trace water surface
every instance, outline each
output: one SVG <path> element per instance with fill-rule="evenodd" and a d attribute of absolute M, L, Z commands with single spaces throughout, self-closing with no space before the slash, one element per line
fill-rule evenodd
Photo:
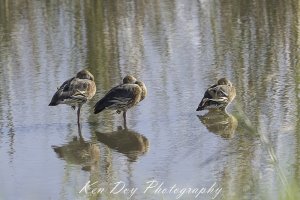
<path fill-rule="evenodd" d="M 193 0 L 188 2 L 184 0 L 122 1 L 82 1 L 78 0 L 60 1 L 14 1 L 0 0 L 0 162 L 0 199 L 124 199 L 127 195 L 110 193 L 116 182 L 123 181 L 129 188 L 139 188 L 131 199 L 175 199 L 176 195 L 150 192 L 143 193 L 148 181 L 155 180 L 163 184 L 162 188 L 169 188 L 175 184 L 179 188 L 209 188 L 214 184 L 222 190 L 216 199 L 285 199 L 299 194 L 300 168 L 300 98 L 299 93 L 300 75 L 299 52 L 300 38 L 300 4 L 297 0 L 276 1 L 272 0 L 220 1 Z M 123 126 L 122 116 L 108 111 L 96 115 L 92 113 L 93 106 L 110 88 L 120 83 L 126 74 L 132 74 L 145 82 L 149 93 L 145 100 L 128 112 L 127 131 Z M 67 106 L 47 107 L 57 87 L 84 67 L 88 67 L 96 79 L 97 93 L 93 99 L 82 107 L 82 138 L 79 138 L 76 122 L 76 112 Z M 229 115 L 212 115 L 208 113 L 195 111 L 207 87 L 211 85 L 224 76 L 230 79 L 237 88 L 237 97 L 228 109 Z M 106 188 L 102 194 L 78 193 L 88 181 L 95 183 L 94 188 Z M 213 194 L 200 194 L 196 199 L 212 199 Z M 194 195 L 185 195 L 180 199 L 194 199 Z"/>

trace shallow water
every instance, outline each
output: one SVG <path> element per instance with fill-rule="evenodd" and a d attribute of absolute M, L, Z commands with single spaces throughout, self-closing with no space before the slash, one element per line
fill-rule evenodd
<path fill-rule="evenodd" d="M 169 191 L 175 183 L 177 189 L 192 188 L 206 188 L 206 194 L 183 194 L 180 199 L 225 199 L 272 199 L 287 198 L 300 192 L 295 182 L 300 181 L 300 98 L 299 94 L 300 74 L 299 54 L 300 38 L 300 4 L 297 0 L 277 1 L 271 0 L 221 1 L 193 0 L 188 2 L 184 0 L 122 1 L 82 1 L 78 0 L 60 1 L 16 1 L 0 0 L 0 162 L 0 199 L 123 199 L 129 195 L 111 192 L 117 182 L 122 181 L 129 188 L 138 188 L 131 199 L 175 199 L 177 195 Z M 148 89 L 148 95 L 144 101 L 127 113 L 127 124 L 128 130 L 124 130 L 122 116 L 108 111 L 96 115 L 92 113 L 93 106 L 111 87 L 120 83 L 123 76 L 131 74 L 144 81 Z M 76 112 L 67 106 L 47 107 L 57 87 L 84 67 L 88 67 L 96 79 L 97 93 L 93 99 L 82 107 L 82 138 L 79 138 L 76 122 Z M 237 97 L 228 109 L 229 116 L 195 111 L 207 87 L 223 76 L 228 77 L 237 88 Z M 93 194 L 91 190 L 80 192 L 87 182 L 95 183 L 92 188 L 104 188 L 103 193 Z M 144 193 L 149 181 L 157 181 L 158 185 Z M 165 195 L 159 188 L 159 184 L 168 189 Z M 222 188 L 219 194 L 215 193 L 217 188 Z M 215 190 L 207 195 L 210 187 Z"/>

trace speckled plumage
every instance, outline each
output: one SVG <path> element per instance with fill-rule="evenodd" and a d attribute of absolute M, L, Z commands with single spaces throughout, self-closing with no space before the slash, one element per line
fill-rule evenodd
<path fill-rule="evenodd" d="M 104 110 L 105 109 L 118 110 L 125 111 L 135 105 L 140 101 L 142 90 L 137 84 L 122 84 L 113 88 L 101 99 L 97 102 L 95 106 L 94 113 L 96 114 Z"/>
<path fill-rule="evenodd" d="M 77 73 L 75 77 L 71 78 L 66 81 L 61 85 L 53 96 L 49 105 L 50 106 L 55 106 L 61 104 L 65 104 L 71 106 L 74 110 L 77 106 L 78 107 L 78 111 L 77 113 L 78 117 L 77 121 L 79 126 L 79 118 L 81 106 L 88 100 L 89 100 L 95 95 L 96 91 L 96 86 L 95 84 L 93 75 L 88 71 L 84 69 Z"/>
<path fill-rule="evenodd" d="M 145 99 L 145 98 L 147 95 L 148 94 L 147 89 L 145 85 L 142 81 L 136 81 L 135 83 L 140 86 L 140 87 L 142 90 L 141 97 L 139 102 L 140 102 Z"/>
<path fill-rule="evenodd" d="M 218 109 L 225 110 L 225 109 L 232 101 L 235 97 L 236 96 L 236 92 L 235 88 L 230 81 L 225 78 L 222 78 L 218 80 L 217 84 L 214 85 L 208 88 L 205 93 L 197 109 L 197 111 L 203 110 Z"/>
<path fill-rule="evenodd" d="M 126 125 L 126 111 L 137 104 L 144 99 L 147 94 L 147 90 L 145 86 L 145 84 L 140 81 L 136 81 L 136 79 L 132 76 L 127 76 L 123 79 L 123 83 L 113 88 L 101 99 L 97 102 L 94 108 L 94 113 L 96 114 L 106 109 L 112 110 L 116 110 L 118 114 L 122 112 L 120 111 L 123 111 L 124 122 Z"/>

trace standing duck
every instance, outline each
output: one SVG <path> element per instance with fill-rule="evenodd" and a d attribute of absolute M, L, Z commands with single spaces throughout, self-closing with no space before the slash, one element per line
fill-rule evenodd
<path fill-rule="evenodd" d="M 205 93 L 197 109 L 197 111 L 206 110 L 204 109 L 209 110 L 216 109 L 225 110 L 226 108 L 232 101 L 235 97 L 236 96 L 236 92 L 235 88 L 229 80 L 225 78 L 222 78 L 218 80 L 217 84 L 214 85 L 208 88 Z"/>
<path fill-rule="evenodd" d="M 79 129 L 80 127 L 80 110 L 83 104 L 87 102 L 87 100 L 89 100 L 95 95 L 96 91 L 96 86 L 94 81 L 94 77 L 89 71 L 84 69 L 78 72 L 75 77 L 69 79 L 63 83 L 53 96 L 49 106 L 55 106 L 61 104 L 66 104 L 70 106 L 75 110 L 76 107 L 78 107 L 77 114 L 77 121 Z"/>
<path fill-rule="evenodd" d="M 126 128 L 126 114 L 127 110 L 134 106 L 145 98 L 147 94 L 147 90 L 145 85 L 142 81 L 138 81 L 132 76 L 128 75 L 123 79 L 123 83 L 113 88 L 101 99 L 97 102 L 94 108 L 94 113 L 96 114 L 106 109 L 115 110 L 119 115 L 123 110 L 124 125 Z"/>

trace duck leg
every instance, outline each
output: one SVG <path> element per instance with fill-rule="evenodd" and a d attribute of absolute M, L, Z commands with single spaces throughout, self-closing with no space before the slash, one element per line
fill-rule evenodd
<path fill-rule="evenodd" d="M 80 121 L 80 115 L 81 105 L 78 106 L 77 115 L 77 120 L 78 128 L 81 128 Z"/>
<path fill-rule="evenodd" d="M 124 125 L 125 130 L 127 128 L 126 121 L 126 111 L 123 111 Z"/>

